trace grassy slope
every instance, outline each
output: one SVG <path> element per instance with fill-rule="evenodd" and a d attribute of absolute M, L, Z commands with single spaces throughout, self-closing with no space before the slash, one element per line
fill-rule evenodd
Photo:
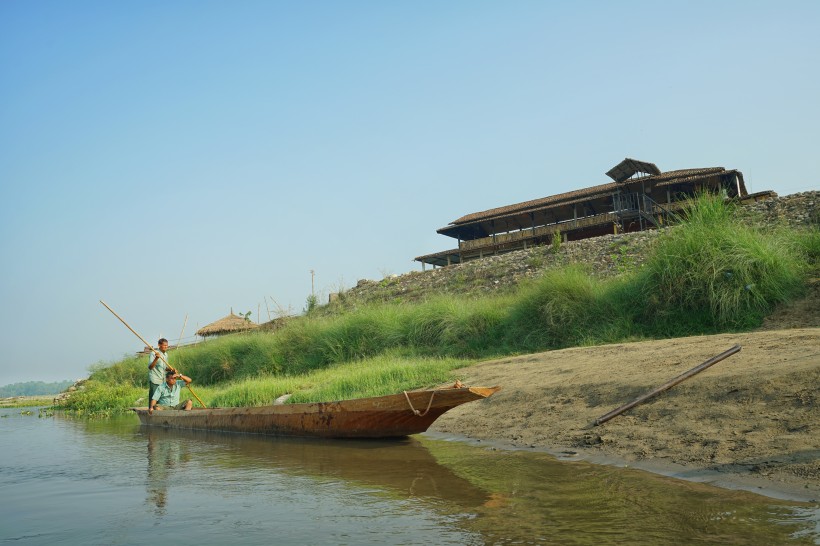
<path fill-rule="evenodd" d="M 799 296 L 810 273 L 817 268 L 820 245 L 818 230 L 798 232 L 788 228 L 759 230 L 739 222 L 731 209 L 714 199 L 702 198 L 690 213 L 688 222 L 663 234 L 643 267 L 627 270 L 615 278 L 601 279 L 576 266 L 546 270 L 542 278 L 524 283 L 511 293 L 490 296 L 434 295 L 413 304 L 348 304 L 316 309 L 307 316 L 289 322 L 279 331 L 230 336 L 175 352 L 175 365 L 196 380 L 196 393 L 209 405 L 233 406 L 267 404 L 284 393 L 294 393 L 291 401 L 312 401 L 366 396 L 443 383 L 453 379 L 451 370 L 481 359 L 574 346 L 742 330 L 756 327 L 776 305 Z M 134 358 L 95 369 L 85 390 L 71 398 L 68 408 L 83 412 L 109 411 L 130 406 L 145 393 L 145 358 Z"/>

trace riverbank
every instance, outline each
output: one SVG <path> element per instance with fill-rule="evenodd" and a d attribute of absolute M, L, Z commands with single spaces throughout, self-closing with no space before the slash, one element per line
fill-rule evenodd
<path fill-rule="evenodd" d="M 758 491 L 771 496 L 801 500 L 820 500 L 820 327 L 681 338 L 560 350 L 484 362 L 456 372 L 465 385 L 501 385 L 504 389 L 484 402 L 458 407 L 439 418 L 430 429 L 435 434 L 458 435 L 508 448 L 542 449 L 562 457 L 633 466 L 681 478 Z M 590 426 L 594 420 L 737 344 L 741 345 L 741 351 L 662 394 L 599 426 Z"/>

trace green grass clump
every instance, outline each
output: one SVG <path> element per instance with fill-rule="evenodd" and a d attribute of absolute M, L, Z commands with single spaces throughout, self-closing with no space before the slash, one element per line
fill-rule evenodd
<path fill-rule="evenodd" d="M 669 231 L 660 241 L 635 282 L 645 301 L 635 302 L 643 309 L 641 318 L 644 325 L 650 332 L 662 334 L 689 334 L 728 329 L 747 328 L 759 325 L 764 315 L 776 304 L 790 300 L 802 290 L 806 264 L 793 240 L 782 230 L 764 234 L 733 219 L 731 208 L 716 197 L 704 194 L 687 211 L 688 220 L 683 226 Z"/>
<path fill-rule="evenodd" d="M 602 279 L 594 277 L 578 265 L 549 270 L 542 278 L 522 290 L 510 308 L 509 316 L 503 327 L 506 345 L 514 351 L 531 351 L 597 344 L 624 340 L 637 335 L 630 314 L 632 300 L 627 279 Z"/>
<path fill-rule="evenodd" d="M 192 378 L 199 384 L 207 385 L 260 374 L 274 374 L 281 371 L 281 362 L 276 357 L 279 342 L 275 336 L 251 333 L 227 336 L 175 351 L 169 355 L 170 364 Z"/>
<path fill-rule="evenodd" d="M 467 361 L 458 359 L 414 358 L 410 359 L 395 355 L 389 354 L 374 358 L 336 366 L 297 376 L 277 377 L 263 377 L 238 381 L 227 385 L 212 396 L 212 404 L 222 407 L 254 406 L 271 404 L 275 399 L 285 394 L 293 394 L 287 403 L 330 401 L 391 394 L 424 386 L 433 386 L 454 380 L 452 370 L 466 365 Z"/>
<path fill-rule="evenodd" d="M 95 380 L 90 380 L 85 383 L 84 389 L 76 391 L 65 403 L 64 408 L 77 414 L 92 415 L 106 414 L 121 411 L 133 406 L 140 397 L 147 397 L 147 381 L 145 388 L 136 387 L 129 383 L 116 383 L 102 382 Z"/>
<path fill-rule="evenodd" d="M 798 250 L 803 256 L 810 274 L 815 275 L 820 274 L 820 227 L 814 227 L 805 231 L 798 231 L 791 234 L 786 233 L 786 238 L 790 235 L 794 237 L 794 242 Z"/>

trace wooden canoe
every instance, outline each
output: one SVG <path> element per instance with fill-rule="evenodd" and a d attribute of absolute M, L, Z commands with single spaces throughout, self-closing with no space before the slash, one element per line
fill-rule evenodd
<path fill-rule="evenodd" d="M 172 428 L 252 433 L 280 436 L 339 438 L 384 438 L 401 437 L 423 432 L 443 413 L 461 404 L 486 398 L 498 391 L 501 387 L 462 387 L 412 391 L 399 394 L 376 397 L 328 402 L 273 405 L 257 407 L 213 408 L 195 408 L 189 411 L 175 410 L 155 410 L 151 416 L 145 407 L 133 409 L 143 425 Z"/>

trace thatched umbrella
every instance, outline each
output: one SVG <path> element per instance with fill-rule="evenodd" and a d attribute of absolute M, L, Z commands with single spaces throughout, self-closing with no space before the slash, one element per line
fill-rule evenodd
<path fill-rule="evenodd" d="M 257 324 L 243 317 L 236 315 L 231 311 L 229 315 L 205 326 L 197 330 L 196 334 L 203 337 L 213 336 L 250 330 L 257 328 Z"/>

